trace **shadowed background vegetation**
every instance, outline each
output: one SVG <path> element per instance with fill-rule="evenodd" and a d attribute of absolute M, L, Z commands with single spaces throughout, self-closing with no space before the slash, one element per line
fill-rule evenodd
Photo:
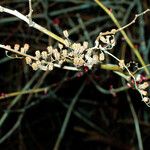
<path fill-rule="evenodd" d="M 0 51 L 0 149 L 5 150 L 46 150 L 51 149 L 74 150 L 78 149 L 95 150 L 134 150 L 139 149 L 139 142 L 143 143 L 144 149 L 149 149 L 150 137 L 150 109 L 141 100 L 139 93 L 133 89 L 128 89 L 123 79 L 122 79 L 112 71 L 102 70 L 99 66 L 95 66 L 91 71 L 84 67 L 82 72 L 69 71 L 61 69 L 55 69 L 51 72 L 37 71 L 33 71 L 32 68 L 25 64 L 24 59 L 9 59 L 2 48 Z M 100 32 L 110 30 L 117 27 L 107 14 L 92 0 L 33 0 L 33 20 L 43 26 L 60 36 L 63 37 L 63 30 L 69 30 L 71 40 L 80 42 L 87 41 L 93 46 L 95 39 Z M 45 50 L 48 45 L 57 45 L 57 41 L 30 27 L 25 23 L 17 18 L 4 13 L 0 13 L 0 44 L 4 44 L 14 46 L 15 43 L 22 45 L 27 42 L 30 46 L 29 54 L 33 54 L 37 50 Z M 135 14 L 140 13 L 150 7 L 150 2 L 147 0 L 102 0 L 101 2 L 111 11 L 122 26 L 130 22 L 134 18 Z M 150 12 L 139 18 L 132 26 L 125 30 L 128 36 L 139 51 L 146 64 L 149 64 L 150 34 L 150 20 L 149 22 Z M 127 62 L 132 61 L 138 62 L 137 58 L 120 33 L 116 36 L 117 43 L 112 52 L 118 59 L 123 59 Z M 1 0 L 0 5 L 4 6 L 11 9 L 15 9 L 19 11 L 23 14 L 28 15 L 28 0 Z M 118 64 L 114 59 L 113 59 L 108 56 L 104 63 Z M 9 97 L 1 99 L 8 93 Z M 140 74 L 145 75 L 143 69 Z M 112 92 L 112 89 L 116 89 L 116 91 Z M 140 129 L 138 128 L 139 123 Z"/>

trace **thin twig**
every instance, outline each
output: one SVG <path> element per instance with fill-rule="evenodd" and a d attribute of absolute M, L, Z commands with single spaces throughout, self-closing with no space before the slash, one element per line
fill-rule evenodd
<path fill-rule="evenodd" d="M 29 0 L 29 14 L 27 16 L 29 19 L 29 26 L 31 27 L 33 25 L 32 20 L 32 15 L 33 11 L 32 6 L 32 2 L 33 1 Z"/>
<path fill-rule="evenodd" d="M 126 41 L 137 57 L 142 66 L 145 66 L 145 63 L 137 48 L 135 48 L 134 44 L 132 42 L 124 31 L 125 30 L 120 30 L 121 33 L 124 37 Z M 118 21 L 115 17 L 112 12 L 110 12 L 108 8 L 104 6 L 102 2 L 99 0 L 95 0 L 96 3 L 109 15 L 112 20 L 116 25 L 119 29 L 122 28 Z M 147 73 L 148 76 L 150 73 L 148 69 L 146 68 L 144 68 L 146 73 Z M 116 29 L 114 29 L 113 31 L 115 34 L 116 30 L 115 32 Z M 112 33 L 110 30 L 111 34 L 112 34 Z M 148 10 L 149 12 L 149 9 Z M 146 11 L 147 13 L 147 10 Z"/>
<path fill-rule="evenodd" d="M 147 13 L 148 12 L 150 12 L 150 9 L 148 9 L 143 12 L 135 15 L 134 19 L 129 23 L 126 25 L 116 30 L 116 33 L 121 31 L 122 30 L 123 30 L 128 27 L 135 23 L 135 22 L 137 19 L 139 17 Z"/>
<path fill-rule="evenodd" d="M 33 21 L 32 22 L 32 27 L 51 37 L 58 41 L 59 42 L 65 45 L 65 43 L 64 39 L 63 39 L 50 31 L 38 24 Z M 0 12 L 4 12 L 12 15 L 15 16 L 20 19 L 24 21 L 29 25 L 30 25 L 30 21 L 31 21 L 28 17 L 22 14 L 16 10 L 13 10 L 0 6 Z"/>

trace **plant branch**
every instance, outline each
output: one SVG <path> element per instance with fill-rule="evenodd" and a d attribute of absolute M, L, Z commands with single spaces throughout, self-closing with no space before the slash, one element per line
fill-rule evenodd
<path fill-rule="evenodd" d="M 95 0 L 96 3 L 109 15 L 112 20 L 116 25 L 119 29 L 117 30 L 120 30 L 121 33 L 130 47 L 133 51 L 137 57 L 142 66 L 146 66 L 146 65 L 137 48 L 135 48 L 135 47 L 127 35 L 124 31 L 123 29 L 134 23 L 134 21 L 132 24 L 132 22 L 128 24 L 126 25 L 128 26 L 122 27 L 121 26 L 115 17 L 112 12 L 108 11 L 110 10 L 104 6 L 99 0 Z M 147 10 L 140 14 L 137 14 L 133 20 L 135 21 L 137 18 L 138 17 L 150 11 L 148 8 Z M 148 68 L 144 68 L 146 73 L 147 73 L 148 76 L 150 74 Z"/>
<path fill-rule="evenodd" d="M 29 14 L 30 14 L 29 17 L 22 14 L 16 10 L 13 10 L 0 6 L 0 12 L 4 12 L 12 15 L 15 16 L 20 19 L 26 22 L 30 27 L 31 24 L 31 15 L 30 17 L 31 13 L 30 11 Z M 50 31 L 38 24 L 32 21 L 32 25 L 31 28 L 32 27 L 38 30 L 51 37 L 59 42 L 63 44 L 65 44 L 65 43 L 64 39 L 63 39 Z"/>

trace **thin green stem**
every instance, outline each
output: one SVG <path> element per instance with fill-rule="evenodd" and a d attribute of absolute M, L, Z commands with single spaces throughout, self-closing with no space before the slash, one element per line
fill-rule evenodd
<path fill-rule="evenodd" d="M 142 66 L 146 66 L 146 65 L 137 48 L 136 49 L 132 42 L 124 31 L 125 30 L 120 30 L 121 33 L 130 47 L 133 51 L 137 57 Z M 95 0 L 96 3 L 109 15 L 112 20 L 116 25 L 119 29 L 122 28 L 121 26 L 115 17 L 112 12 L 110 12 L 108 8 L 107 8 L 102 4 L 103 3 L 98 0 Z M 148 76 L 150 74 L 148 68 L 144 68 L 146 73 L 147 73 Z M 145 14 L 148 10 L 149 12 L 149 9 L 144 12 Z"/>

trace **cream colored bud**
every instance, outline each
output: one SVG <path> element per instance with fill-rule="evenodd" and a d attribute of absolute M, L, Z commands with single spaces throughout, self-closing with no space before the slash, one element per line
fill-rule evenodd
<path fill-rule="evenodd" d="M 54 49 L 53 52 L 55 59 L 58 60 L 60 59 L 60 54 L 57 49 Z"/>
<path fill-rule="evenodd" d="M 41 61 L 37 60 L 39 61 L 36 61 L 36 63 L 39 67 L 41 65 Z"/>
<path fill-rule="evenodd" d="M 98 55 L 94 54 L 96 55 L 93 55 L 93 62 L 94 64 L 98 63 Z"/>
<path fill-rule="evenodd" d="M 32 65 L 31 65 L 33 70 L 37 70 L 38 69 L 38 65 L 36 63 L 32 63 Z"/>
<path fill-rule="evenodd" d="M 21 53 L 25 53 L 25 51 L 23 47 L 22 47 L 20 51 Z"/>
<path fill-rule="evenodd" d="M 20 45 L 19 44 L 15 44 L 14 46 L 14 50 L 18 51 L 20 47 Z"/>
<path fill-rule="evenodd" d="M 58 46 L 61 51 L 63 47 L 63 45 L 62 44 L 58 43 Z"/>
<path fill-rule="evenodd" d="M 141 94 L 145 96 L 149 93 L 148 92 L 144 90 L 140 90 Z"/>
<path fill-rule="evenodd" d="M 54 66 L 54 65 L 51 61 L 48 65 L 48 70 L 51 70 L 49 71 L 53 70 Z"/>
<path fill-rule="evenodd" d="M 145 90 L 143 89 L 145 89 L 149 86 L 148 82 L 144 82 L 144 83 L 139 85 L 139 89 Z"/>
<path fill-rule="evenodd" d="M 124 60 L 120 60 L 119 62 L 119 66 L 122 70 L 123 69 L 125 65 Z"/>
<path fill-rule="evenodd" d="M 25 43 L 23 49 L 24 47 L 24 49 L 26 53 L 29 49 L 29 44 Z"/>
<path fill-rule="evenodd" d="M 38 49 L 35 53 L 37 59 L 38 57 L 38 60 L 41 56 L 41 54 L 39 50 Z"/>
<path fill-rule="evenodd" d="M 148 97 L 144 97 L 143 100 L 145 103 L 149 102 L 150 100 Z"/>
<path fill-rule="evenodd" d="M 31 64 L 32 63 L 32 59 L 30 57 L 26 57 L 25 59 L 27 64 Z"/>
<path fill-rule="evenodd" d="M 84 41 L 83 44 L 84 49 L 87 49 L 88 47 L 88 42 Z"/>
<path fill-rule="evenodd" d="M 85 62 L 82 58 L 76 57 L 75 57 L 73 61 L 75 66 L 83 66 Z"/>
<path fill-rule="evenodd" d="M 47 49 L 49 54 L 51 55 L 53 53 L 53 49 L 52 46 L 48 46 Z"/>
<path fill-rule="evenodd" d="M 102 61 L 105 59 L 105 56 L 103 52 L 102 51 L 99 55 L 99 60 Z"/>
<path fill-rule="evenodd" d="M 65 49 L 63 50 L 62 51 L 62 55 L 63 57 L 67 57 L 67 50 Z"/>
<path fill-rule="evenodd" d="M 41 54 L 42 58 L 46 60 L 48 56 L 47 51 L 42 51 L 42 52 Z"/>

